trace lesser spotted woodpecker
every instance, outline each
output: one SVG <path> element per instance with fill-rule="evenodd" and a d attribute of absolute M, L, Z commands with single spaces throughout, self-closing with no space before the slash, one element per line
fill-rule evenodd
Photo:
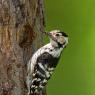
<path fill-rule="evenodd" d="M 28 95 L 40 95 L 38 94 L 42 91 L 40 90 L 43 90 L 51 76 L 54 70 L 58 63 L 62 50 L 67 46 L 68 42 L 68 35 L 66 33 L 62 32 L 59 30 L 54 30 L 50 32 L 49 33 L 50 39 L 50 43 L 47 44 L 36 51 L 33 55 L 28 64 L 28 70 L 27 83 L 28 91 Z"/>

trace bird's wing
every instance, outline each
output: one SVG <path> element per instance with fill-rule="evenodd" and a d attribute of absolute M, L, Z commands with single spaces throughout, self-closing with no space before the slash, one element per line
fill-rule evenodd
<path fill-rule="evenodd" d="M 41 90 L 38 89 L 43 89 L 47 83 L 48 79 L 50 79 L 52 73 L 57 64 L 55 64 L 59 62 L 57 62 L 58 58 L 54 58 L 52 55 L 47 52 L 43 52 L 39 57 L 37 57 L 36 63 L 37 64 L 33 65 L 30 60 L 29 65 L 30 66 L 32 67 L 28 67 L 28 80 L 27 78 L 28 82 L 29 90 L 30 88 L 31 86 L 31 90 L 30 90 L 32 93 L 36 93 L 37 91 L 37 93 L 41 91 Z M 31 70 L 32 68 L 32 72 Z"/>

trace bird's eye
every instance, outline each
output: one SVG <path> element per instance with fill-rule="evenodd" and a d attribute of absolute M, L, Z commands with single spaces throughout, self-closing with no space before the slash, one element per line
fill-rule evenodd
<path fill-rule="evenodd" d="M 59 36 L 59 34 L 56 34 L 56 36 Z"/>

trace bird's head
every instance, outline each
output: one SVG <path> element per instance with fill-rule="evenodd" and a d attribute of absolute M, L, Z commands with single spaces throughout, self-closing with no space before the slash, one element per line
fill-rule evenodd
<path fill-rule="evenodd" d="M 51 46 L 62 48 L 66 47 L 68 43 L 68 35 L 65 33 L 59 30 L 54 30 L 50 32 L 49 31 L 50 39 L 50 43 L 53 45 Z"/>

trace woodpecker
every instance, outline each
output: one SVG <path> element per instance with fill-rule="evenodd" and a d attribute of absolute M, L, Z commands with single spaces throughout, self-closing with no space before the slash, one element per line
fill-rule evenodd
<path fill-rule="evenodd" d="M 59 30 L 54 30 L 48 33 L 50 38 L 50 43 L 47 44 L 42 47 L 35 52 L 32 57 L 29 61 L 27 70 L 28 75 L 27 76 L 27 83 L 28 91 L 28 95 L 39 95 L 39 93 L 43 90 L 51 76 L 54 71 L 54 70 L 56 67 L 60 58 L 62 51 L 67 45 L 68 43 L 68 35 L 65 33 Z"/>

